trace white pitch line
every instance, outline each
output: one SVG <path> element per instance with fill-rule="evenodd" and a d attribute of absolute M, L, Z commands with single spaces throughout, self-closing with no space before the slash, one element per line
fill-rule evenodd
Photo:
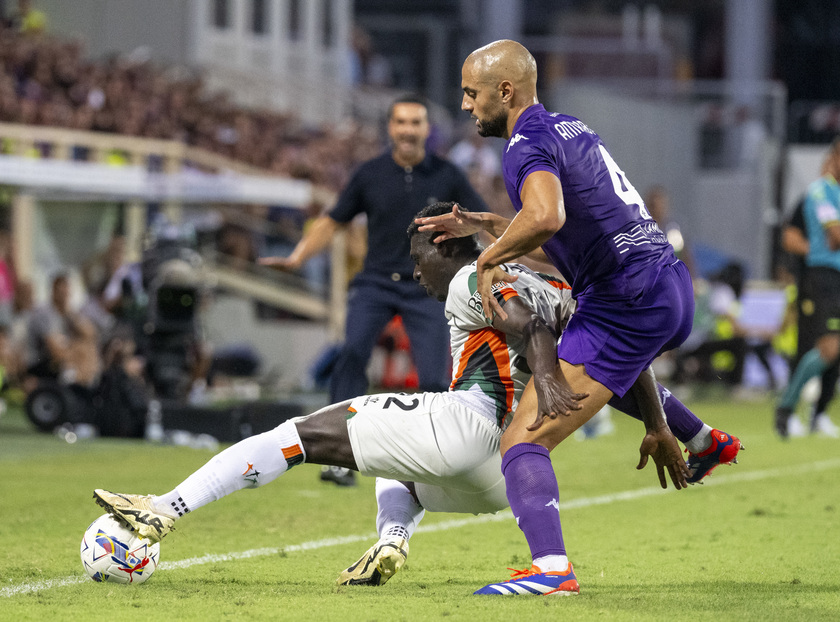
<path fill-rule="evenodd" d="M 157 570 L 172 570 L 210 563 L 214 563 L 320 549 L 346 544 L 370 541 L 378 536 L 375 532 L 316 540 L 280 547 L 268 547 L 224 554 L 213 554 L 161 563 Z M 840 458 L 795 466 L 736 473 L 720 478 L 706 479 L 706 485 L 711 486 L 799 475 L 840 468 Z M 639 489 L 576 499 L 559 504 L 559 511 L 604 505 L 620 501 L 633 500 L 669 492 L 658 487 L 650 487 Z M 15 585 L 0 589 L 0 597 L 6 598 L 91 581 L 87 576 L 74 575 L 66 577 Z M 418 527 L 417 532 L 432 533 L 492 522 L 511 520 L 511 511 L 505 510 L 495 514 L 489 514 L 460 519 L 453 519 Z"/>

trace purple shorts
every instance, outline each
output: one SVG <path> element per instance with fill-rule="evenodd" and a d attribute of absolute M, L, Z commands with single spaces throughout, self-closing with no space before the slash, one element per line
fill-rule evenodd
<path fill-rule="evenodd" d="M 623 396 L 658 355 L 680 345 L 691 331 L 694 311 L 694 297 L 690 275 L 682 261 L 660 268 L 658 276 L 639 300 L 611 300 L 601 292 L 597 297 L 586 293 L 578 296 L 577 307 L 564 332 L 558 348 L 558 357 L 573 365 L 584 364 L 587 374 L 619 396 Z"/>

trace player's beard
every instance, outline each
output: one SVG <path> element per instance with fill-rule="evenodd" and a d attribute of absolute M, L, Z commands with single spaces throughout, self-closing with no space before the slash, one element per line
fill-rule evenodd
<path fill-rule="evenodd" d="M 504 137 L 505 133 L 507 130 L 507 114 L 503 111 L 501 111 L 494 116 L 489 117 L 487 120 L 479 120 L 478 131 L 479 135 L 483 137 Z"/>

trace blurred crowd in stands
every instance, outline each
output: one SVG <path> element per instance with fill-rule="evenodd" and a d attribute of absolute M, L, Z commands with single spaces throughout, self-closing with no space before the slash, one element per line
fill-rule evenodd
<path fill-rule="evenodd" d="M 347 120 L 335 126 L 319 128 L 304 125 L 293 115 L 264 110 L 247 110 L 235 105 L 224 92 L 207 92 L 200 76 L 182 68 L 163 69 L 156 67 L 141 54 L 114 57 L 104 61 L 87 60 L 81 43 L 40 34 L 36 36 L 5 27 L 0 32 L 0 122 L 28 124 L 178 141 L 214 152 L 279 175 L 307 179 L 319 185 L 336 190 L 343 186 L 355 165 L 377 154 L 381 144 L 377 129 Z"/>

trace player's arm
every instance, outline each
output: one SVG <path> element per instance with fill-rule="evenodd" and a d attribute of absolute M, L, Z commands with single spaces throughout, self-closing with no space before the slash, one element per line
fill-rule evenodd
<path fill-rule="evenodd" d="M 511 223 L 511 220 L 491 212 L 464 212 L 456 202 L 451 213 L 442 215 L 415 219 L 416 223 L 420 225 L 419 231 L 437 231 L 443 234 L 435 238 L 434 242 L 439 243 L 448 239 L 466 236 L 481 232 L 486 232 L 492 237 L 497 239 L 503 235 Z M 539 246 L 525 256 L 536 261 L 552 265 L 550 261 Z"/>
<path fill-rule="evenodd" d="M 799 256 L 805 256 L 808 254 L 810 247 L 808 240 L 801 229 L 791 224 L 785 224 L 782 230 L 781 237 L 781 247 L 787 252 Z"/>
<path fill-rule="evenodd" d="M 327 248 L 336 232 L 342 225 L 328 215 L 322 215 L 310 227 L 288 257 L 264 257 L 259 260 L 259 264 L 286 270 L 297 270 L 309 259 Z"/>
<path fill-rule="evenodd" d="M 832 251 L 840 250 L 840 222 L 835 221 L 828 225 L 824 229 L 829 247 Z"/>
<path fill-rule="evenodd" d="M 506 334 L 524 340 L 526 360 L 533 376 L 538 398 L 538 410 L 536 420 L 529 429 L 537 429 L 545 417 L 554 418 L 560 415 L 569 416 L 573 410 L 578 410 L 582 407 L 578 402 L 589 395 L 585 393 L 574 393 L 563 376 L 557 361 L 556 342 L 555 333 L 539 315 L 517 295 L 503 301 L 506 317 L 496 316 L 492 326 Z"/>
<path fill-rule="evenodd" d="M 422 232 L 433 231 L 442 233 L 433 240 L 437 243 L 453 238 L 469 236 L 483 231 L 489 233 L 492 237 L 497 238 L 503 234 L 511 221 L 508 219 L 491 212 L 485 212 L 463 211 L 458 203 L 455 204 L 451 213 L 428 217 L 416 218 L 414 222 L 421 226 L 417 229 Z"/>
<path fill-rule="evenodd" d="M 830 251 L 836 251 L 840 250 L 840 206 L 836 202 L 832 202 L 828 200 L 815 200 L 815 204 L 812 209 L 825 237 L 825 241 Z"/>
<path fill-rule="evenodd" d="M 489 269 L 525 255 L 541 246 L 565 224 L 565 211 L 561 186 L 559 178 L 552 173 L 545 171 L 534 171 L 526 179 L 521 190 L 522 208 L 498 238 L 496 242 L 485 250 L 479 258 L 478 265 Z"/>
<path fill-rule="evenodd" d="M 687 487 L 688 468 L 682 456 L 676 440 L 668 426 L 663 408 L 659 398 L 657 383 L 652 368 L 648 367 L 640 376 L 630 389 L 638 404 L 646 432 L 640 450 L 640 459 L 637 469 L 642 469 L 647 465 L 649 455 L 654 459 L 662 488 L 668 488 L 664 471 L 666 467 L 677 490 Z"/>
<path fill-rule="evenodd" d="M 521 191 L 522 208 L 497 240 L 482 252 L 477 261 L 477 288 L 483 300 L 487 299 L 493 282 L 499 278 L 495 269 L 503 263 L 528 254 L 542 245 L 564 225 L 566 218 L 561 183 L 557 176 L 547 171 L 535 171 L 526 178 Z M 484 304 L 484 314 L 489 320 L 495 312 L 503 316 L 505 312 L 494 298 L 489 298 L 490 304 Z"/>
<path fill-rule="evenodd" d="M 69 341 L 67 336 L 57 331 L 53 331 L 43 336 L 43 342 L 51 360 L 63 365 L 67 361 L 69 350 Z"/>

